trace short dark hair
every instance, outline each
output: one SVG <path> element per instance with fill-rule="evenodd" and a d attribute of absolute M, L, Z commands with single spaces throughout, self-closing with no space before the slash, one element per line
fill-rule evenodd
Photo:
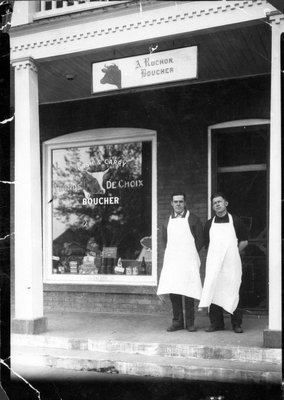
<path fill-rule="evenodd" d="M 184 198 L 184 200 L 186 200 L 186 196 L 184 192 L 175 192 L 171 195 L 171 199 L 172 201 L 174 196 L 178 196 L 182 195 Z"/>
<path fill-rule="evenodd" d="M 225 200 L 227 201 L 227 199 L 226 195 L 222 192 L 214 192 L 211 196 L 211 201 L 213 201 L 213 199 L 217 197 L 221 197 Z"/>

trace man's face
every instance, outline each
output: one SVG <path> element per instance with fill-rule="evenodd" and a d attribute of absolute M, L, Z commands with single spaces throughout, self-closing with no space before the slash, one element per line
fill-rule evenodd
<path fill-rule="evenodd" d="M 228 203 L 223 197 L 219 196 L 220 197 L 213 198 L 212 203 L 212 207 L 216 214 L 222 216 L 226 214 Z"/>
<path fill-rule="evenodd" d="M 185 203 L 184 196 L 182 195 L 175 195 L 177 196 L 173 196 L 173 198 L 171 202 L 171 204 L 173 208 L 175 213 L 182 213 L 184 211 L 185 207 Z"/>

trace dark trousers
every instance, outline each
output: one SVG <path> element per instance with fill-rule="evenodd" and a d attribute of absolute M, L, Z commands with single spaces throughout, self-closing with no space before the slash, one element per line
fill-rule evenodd
<path fill-rule="evenodd" d="M 182 295 L 174 294 L 169 294 L 172 305 L 173 315 L 173 325 L 176 326 L 180 326 L 184 327 L 184 319 L 183 312 Z M 193 326 L 194 324 L 194 300 L 193 298 L 184 296 L 185 302 L 185 325 L 186 327 Z"/>
<path fill-rule="evenodd" d="M 220 328 L 224 328 L 223 308 L 215 304 L 211 304 L 210 307 L 209 311 L 209 315 L 210 321 L 212 326 Z M 240 326 L 242 323 L 242 311 L 241 309 L 237 307 L 237 308 L 231 316 L 231 321 L 232 327 L 236 326 Z"/>

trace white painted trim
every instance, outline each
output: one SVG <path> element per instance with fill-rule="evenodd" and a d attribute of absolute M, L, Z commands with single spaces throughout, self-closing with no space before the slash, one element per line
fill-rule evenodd
<path fill-rule="evenodd" d="M 208 188 L 207 205 L 208 209 L 207 214 L 208 219 L 212 218 L 211 217 L 211 198 L 210 200 L 212 189 L 212 136 L 211 129 L 212 128 L 208 127 Z"/>
<path fill-rule="evenodd" d="M 144 7 L 142 14 L 137 3 L 128 8 L 124 7 L 123 12 L 105 13 L 101 19 L 101 14 L 93 15 L 90 10 L 88 15 L 73 14 L 74 18 L 67 14 L 62 22 L 63 16 L 23 25 L 13 28 L 13 18 L 10 32 L 11 40 L 11 61 L 31 55 L 35 59 L 45 59 L 49 57 L 62 56 L 68 54 L 76 54 L 105 48 L 107 40 L 108 47 L 128 44 L 131 37 L 131 43 L 140 42 L 142 37 L 145 42 L 161 40 L 161 38 L 193 32 L 213 29 L 230 25 L 265 20 L 266 16 L 267 0 L 250 1 L 228 2 L 219 1 L 177 2 L 175 6 L 171 1 L 168 6 Z M 21 10 L 18 3 L 19 14 Z"/>
<path fill-rule="evenodd" d="M 102 129 L 95 129 L 71 133 L 54 138 L 43 143 L 43 225 L 43 237 L 44 241 L 43 250 L 43 261 L 44 283 L 67 284 L 125 285 L 146 286 L 157 286 L 157 145 L 156 132 L 151 130 L 132 128 L 104 128 Z M 75 146 L 83 146 L 115 143 L 119 143 L 145 141 L 152 141 L 152 258 L 152 276 L 114 275 L 82 275 L 52 274 L 52 224 L 51 201 L 51 150 L 66 147 L 70 145 Z"/>
<path fill-rule="evenodd" d="M 216 129 L 221 129 L 243 126 L 248 126 L 261 125 L 270 124 L 270 120 L 268 119 L 244 119 L 240 120 L 228 121 L 209 126 L 208 130 L 209 129 L 211 130 Z"/>
<path fill-rule="evenodd" d="M 208 201 L 207 205 L 208 207 L 208 219 L 210 219 L 212 214 L 211 205 L 211 201 L 210 196 L 211 198 L 212 184 L 211 185 L 212 177 L 212 131 L 218 129 L 224 129 L 245 126 L 270 125 L 270 119 L 242 119 L 240 120 L 228 121 L 212 125 L 208 127 Z"/>
<path fill-rule="evenodd" d="M 259 171 L 261 171 L 267 170 L 267 165 L 265 164 L 251 164 L 249 165 L 230 166 L 226 167 L 219 167 L 218 166 L 217 171 L 222 173 L 239 172 Z"/>
<path fill-rule="evenodd" d="M 270 114 L 271 118 L 270 155 L 269 184 L 270 184 L 269 197 L 268 245 L 269 247 L 268 259 L 269 271 L 269 318 L 268 325 L 270 330 L 282 330 L 282 288 L 281 284 L 282 280 L 282 228 L 281 224 L 282 208 L 282 199 L 281 186 L 282 180 L 281 157 L 281 134 L 282 112 L 281 103 L 282 99 L 281 92 L 281 36 L 284 30 L 284 20 L 277 17 L 277 21 L 272 24 L 271 47 L 271 79 Z"/>
<path fill-rule="evenodd" d="M 126 139 L 139 141 L 141 138 L 141 136 L 146 137 L 152 137 L 156 133 L 155 131 L 137 128 L 120 127 L 118 128 L 108 128 L 94 129 L 75 132 L 56 137 L 52 139 L 45 141 L 43 145 L 50 145 L 54 148 L 60 148 L 60 145 L 65 144 L 69 142 L 73 144 L 86 144 L 86 142 L 93 142 L 95 138 L 96 143 L 111 143 L 115 140 Z"/>
<path fill-rule="evenodd" d="M 38 75 L 32 59 L 23 64 L 23 68 L 17 68 L 15 72 L 15 151 L 14 159 L 15 165 L 14 219 L 15 239 L 14 245 L 15 287 L 15 318 L 21 320 L 34 320 L 43 317 L 42 267 L 42 219 L 41 196 L 40 151 L 39 126 L 38 87 Z"/>

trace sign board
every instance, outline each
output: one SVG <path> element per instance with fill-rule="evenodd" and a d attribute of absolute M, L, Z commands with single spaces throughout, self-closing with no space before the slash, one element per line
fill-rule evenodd
<path fill-rule="evenodd" d="M 117 256 L 117 247 L 103 247 L 102 252 L 102 257 L 105 258 L 116 258 Z"/>
<path fill-rule="evenodd" d="M 151 85 L 169 82 L 185 80 L 197 78 L 197 45 L 189 47 L 142 55 L 100 62 L 92 64 L 92 94 L 103 92 Z"/>

